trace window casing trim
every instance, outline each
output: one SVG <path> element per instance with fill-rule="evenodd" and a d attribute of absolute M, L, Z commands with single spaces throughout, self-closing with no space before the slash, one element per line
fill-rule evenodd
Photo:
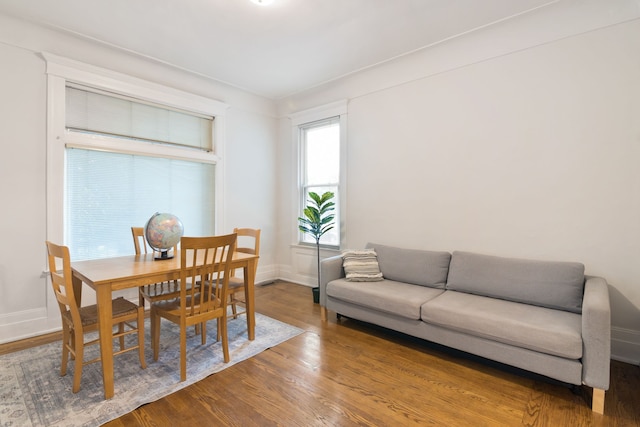
<path fill-rule="evenodd" d="M 302 125 L 330 118 L 336 116 L 342 116 L 347 114 L 347 100 L 341 100 L 325 105 L 304 110 L 294 113 L 288 115 L 294 128 L 294 129 Z"/>
<path fill-rule="evenodd" d="M 228 108 L 229 104 L 155 83 L 117 72 L 55 55 L 50 53 L 42 52 L 42 56 L 46 62 L 46 73 L 50 76 L 59 76 L 69 82 L 104 90 L 111 93 L 134 97 L 154 103 L 158 103 L 178 109 L 215 117 L 223 116 Z"/>
<path fill-rule="evenodd" d="M 215 191 L 216 203 L 215 230 L 221 229 L 224 222 L 222 204 L 224 197 L 224 158 L 226 113 L 228 104 L 123 74 L 48 53 L 40 53 L 46 62 L 47 86 L 47 240 L 63 242 L 64 236 L 64 198 L 65 150 L 66 146 L 111 151 L 132 154 L 159 155 L 186 160 L 193 160 L 216 164 Z M 186 148 L 170 147 L 161 147 L 154 144 L 142 144 L 121 143 L 113 139 L 99 136 L 80 136 L 66 130 L 65 123 L 65 88 L 68 82 L 74 83 L 128 96 L 215 118 L 213 152 L 200 152 Z"/>
<path fill-rule="evenodd" d="M 302 189 L 304 181 L 303 175 L 301 134 L 303 129 L 325 121 L 338 120 L 340 125 L 340 172 L 338 198 L 339 196 L 336 219 L 339 223 L 339 229 L 340 233 L 338 246 L 321 244 L 321 249 L 338 250 L 345 245 L 345 223 L 347 208 L 346 202 L 347 198 L 347 173 L 346 169 L 347 159 L 347 100 L 341 100 L 329 104 L 293 113 L 288 116 L 292 126 L 292 139 L 294 147 L 294 154 L 296 161 L 296 165 L 294 181 L 297 185 L 291 190 L 295 193 L 292 198 L 293 204 L 292 208 L 293 217 L 296 218 L 300 215 L 301 209 L 305 202 L 302 198 Z M 297 226 L 298 221 L 295 221 L 296 229 L 292 246 L 305 247 L 315 246 L 303 241 L 301 233 Z"/>

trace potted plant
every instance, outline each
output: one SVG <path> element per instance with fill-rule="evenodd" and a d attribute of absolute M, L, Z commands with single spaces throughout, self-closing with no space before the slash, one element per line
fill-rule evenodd
<path fill-rule="evenodd" d="M 319 302 L 320 270 L 320 238 L 327 232 L 333 228 L 333 221 L 335 216 L 330 212 L 334 210 L 335 203 L 330 200 L 334 198 L 334 193 L 327 191 L 320 196 L 314 192 L 309 192 L 309 203 L 303 211 L 304 217 L 298 217 L 299 225 L 299 230 L 310 235 L 315 239 L 317 255 L 317 287 L 313 287 L 313 296 L 315 304 Z"/>

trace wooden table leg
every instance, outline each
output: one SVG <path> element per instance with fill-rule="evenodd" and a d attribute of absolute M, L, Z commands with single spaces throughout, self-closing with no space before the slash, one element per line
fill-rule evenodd
<path fill-rule="evenodd" d="M 81 307 L 82 287 L 82 280 L 74 275 L 72 275 L 72 283 L 74 295 L 75 301 L 76 299 L 76 305 L 77 307 Z"/>
<path fill-rule="evenodd" d="M 99 336 L 100 342 L 101 359 L 103 375 L 104 393 L 105 399 L 109 399 L 113 397 L 114 393 L 113 350 L 112 309 L 112 292 L 110 286 L 98 286 L 96 290 L 96 294 L 98 310 Z"/>
<path fill-rule="evenodd" d="M 244 269 L 245 298 L 245 302 L 247 318 L 248 337 L 250 341 L 255 339 L 255 301 L 254 296 L 255 274 L 255 267 L 256 259 L 250 259 Z"/>

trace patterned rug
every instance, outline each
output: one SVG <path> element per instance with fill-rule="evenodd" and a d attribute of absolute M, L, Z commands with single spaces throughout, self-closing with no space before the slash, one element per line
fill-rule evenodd
<path fill-rule="evenodd" d="M 300 334 L 303 330 L 256 313 L 256 339 L 250 342 L 247 337 L 245 315 L 228 322 L 230 356 L 231 362 L 224 364 L 221 343 L 215 341 L 216 327 L 214 322 L 209 322 L 207 329 L 208 340 L 205 346 L 200 345 L 201 339 L 194 334 L 194 328 L 189 328 L 187 342 L 187 380 L 180 383 L 179 364 L 179 328 L 171 322 L 162 321 L 159 360 L 154 363 L 150 346 L 148 318 L 145 325 L 145 340 L 147 369 L 141 370 L 136 350 L 115 357 L 114 365 L 115 397 L 104 401 L 101 365 L 97 363 L 84 366 L 80 391 L 76 394 L 72 393 L 74 361 L 70 361 L 67 375 L 60 378 L 61 344 L 57 342 L 22 351 L 0 356 L 0 426 L 97 426 L 121 416 L 146 403 L 152 402 Z M 85 361 L 97 356 L 98 346 L 89 346 L 85 352 Z"/>

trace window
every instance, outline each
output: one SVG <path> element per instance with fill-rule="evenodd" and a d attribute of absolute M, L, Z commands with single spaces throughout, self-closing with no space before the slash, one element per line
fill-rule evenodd
<path fill-rule="evenodd" d="M 175 159 L 164 156 L 153 156 L 123 153 L 111 146 L 110 151 L 76 148 L 72 144 L 66 146 L 64 226 L 66 243 L 74 260 L 94 259 L 133 253 L 130 226 L 143 226 L 155 212 L 171 212 L 181 219 L 190 236 L 214 235 L 215 164 Z M 149 149 L 152 144 L 170 145 L 208 152 L 212 151 L 212 129 L 213 117 L 203 117 L 99 90 L 66 84 L 66 133 L 77 141 L 99 137 L 108 145 L 113 139 L 130 146 Z"/>
<path fill-rule="evenodd" d="M 223 192 L 224 124 L 227 104 L 49 54 L 43 54 L 47 62 L 48 84 L 47 239 L 68 245 L 73 261 L 130 254 L 134 252 L 131 231 L 131 226 L 143 226 L 155 212 L 169 212 L 178 216 L 184 225 L 186 235 L 214 235 L 222 221 L 219 201 Z"/>
<path fill-rule="evenodd" d="M 339 117 L 303 125 L 300 128 L 300 135 L 302 159 L 301 163 L 302 175 L 301 196 L 302 204 L 300 212 L 307 206 L 310 192 L 314 192 L 320 195 L 328 191 L 332 192 L 336 195 L 333 200 L 336 204 L 335 217 L 339 218 L 338 210 L 340 171 L 340 126 Z M 320 243 L 325 245 L 336 246 L 340 245 L 339 221 L 335 221 L 334 228 L 322 236 Z M 311 235 L 302 233 L 301 242 L 315 244 L 315 239 Z"/>
<path fill-rule="evenodd" d="M 344 206 L 345 190 L 345 158 L 346 146 L 345 142 L 346 128 L 346 101 L 340 101 L 332 104 L 296 113 L 291 116 L 294 134 L 294 138 L 298 145 L 299 172 L 298 177 L 296 217 L 303 216 L 303 210 L 309 203 L 309 193 L 314 192 L 320 195 L 327 191 L 333 192 L 336 196 L 332 200 L 335 204 L 335 215 L 334 228 L 321 237 L 320 243 L 326 247 L 337 248 L 341 246 L 344 233 L 343 225 L 345 212 Z M 305 244 L 315 244 L 314 238 L 310 235 L 298 232 L 298 243 Z"/>

